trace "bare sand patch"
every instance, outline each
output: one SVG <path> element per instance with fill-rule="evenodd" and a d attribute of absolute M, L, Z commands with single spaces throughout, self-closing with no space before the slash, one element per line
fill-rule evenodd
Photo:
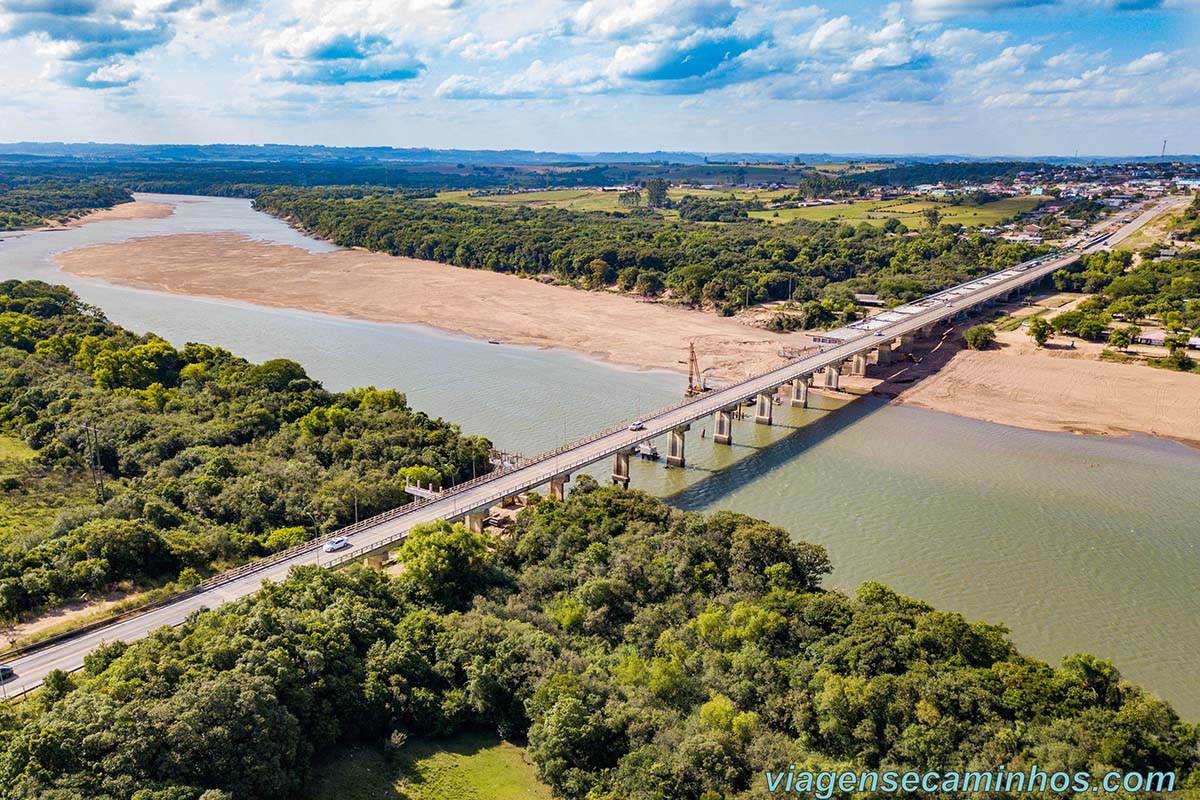
<path fill-rule="evenodd" d="M 52 222 L 41 229 L 46 230 L 73 228 L 96 222 L 122 220 L 155 219 L 169 217 L 174 213 L 175 203 L 136 200 L 131 202 L 122 203 L 107 209 L 96 210 L 65 223 Z"/>
<path fill-rule="evenodd" d="M 129 599 L 129 595 L 115 592 L 95 600 L 70 603 L 54 608 L 31 620 L 13 625 L 3 630 L 4 643 L 9 645 L 56 628 L 64 628 L 73 623 L 83 624 L 91 618 L 98 617 L 121 602 Z"/>
<path fill-rule="evenodd" d="M 147 289 L 236 300 L 379 321 L 423 324 L 484 339 L 580 351 L 623 365 L 686 371 L 689 343 L 694 342 L 707 375 L 717 379 L 736 379 L 783 364 L 780 349 L 802 347 L 805 337 L 761 331 L 733 319 L 610 293 L 580 291 L 506 275 L 357 250 L 313 254 L 304 249 L 261 242 L 238 234 L 187 234 L 142 238 L 67 251 L 55 257 L 63 268 L 75 274 Z"/>
<path fill-rule="evenodd" d="M 171 235 L 77 249 L 56 256 L 62 267 L 75 274 L 147 289 L 236 300 L 379 321 L 423 324 L 484 339 L 575 350 L 628 366 L 685 371 L 689 343 L 694 341 L 707 374 L 718 379 L 737 379 L 783 364 L 782 350 L 800 350 L 808 339 L 798 334 L 776 334 L 727 318 L 610 293 L 585 292 L 499 274 L 356 250 L 314 254 L 299 248 L 269 244 L 231 233 Z M 1099 360 L 1101 345 L 1052 340 L 1047 348 L 1037 348 L 1022 331 L 998 332 L 997 346 L 982 352 L 963 349 L 960 327 L 919 345 L 918 364 L 900 363 L 866 379 L 843 377 L 843 386 L 853 391 L 876 391 L 896 396 L 899 402 L 991 422 L 1042 430 L 1118 436 L 1138 432 L 1200 444 L 1200 376 Z"/>
<path fill-rule="evenodd" d="M 985 351 L 973 351 L 960 347 L 958 330 L 947 336 L 946 353 L 906 377 L 880 387 L 898 392 L 897 401 L 986 421 L 1040 430 L 1073 432 L 1100 435 L 1125 435 L 1135 432 L 1165 437 L 1200 446 L 1200 375 L 1174 372 L 1142 365 L 1117 363 L 1098 360 L 1103 346 L 1079 341 L 1072 350 L 1067 339 L 1052 339 L 1045 348 L 1037 348 L 1023 331 L 997 332 L 997 346 Z M 935 369 L 934 373 L 922 379 L 921 373 Z"/>

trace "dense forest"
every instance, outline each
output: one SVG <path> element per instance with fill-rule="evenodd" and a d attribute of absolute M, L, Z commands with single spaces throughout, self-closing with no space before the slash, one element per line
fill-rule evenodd
<path fill-rule="evenodd" d="M 1011 179 L 1021 172 L 1038 173 L 1045 171 L 1049 165 L 1039 162 L 1009 162 L 1003 161 L 967 162 L 956 162 L 928 163 L 900 165 L 849 176 L 854 181 L 879 186 L 907 186 L 943 182 L 985 182 L 995 180 Z"/>
<path fill-rule="evenodd" d="M 650 296 L 669 292 L 673 299 L 729 312 L 745 303 L 789 298 L 804 304 L 802 315 L 807 328 L 835 325 L 856 314 L 853 292 L 873 292 L 888 301 L 906 301 L 1027 259 L 1042 249 L 974 234 L 963 235 L 957 226 L 945 226 L 908 236 L 896 224 L 881 226 L 799 221 L 778 225 L 749 220 L 716 225 L 667 220 L 656 216 L 516 207 L 484 207 L 425 202 L 388 195 L 343 198 L 323 189 L 279 189 L 257 198 L 256 206 L 339 244 L 491 271 L 547 276 L 588 289 L 612 286 Z M 682 209 L 700 214 L 711 202 L 688 199 Z"/>
<path fill-rule="evenodd" d="M 825 552 L 765 523 L 724 511 L 706 517 L 678 511 L 641 492 L 602 487 L 584 476 L 565 502 L 537 498 L 520 514 L 511 537 L 499 539 L 440 522 L 416 528 L 397 556 L 405 567 L 396 579 L 358 565 L 335 574 L 313 567 L 297 570 L 288 581 L 133 644 L 113 643 L 93 652 L 75 676 L 54 673 L 34 701 L 0 708 L 0 798 L 17 799 L 271 800 L 295 797 L 311 775 L 314 756 L 346 740 L 385 741 L 401 751 L 406 741 L 483 727 L 526 745 L 538 775 L 561 797 L 579 800 L 706 800 L 765 797 L 764 770 L 799 769 L 1018 769 L 1175 771 L 1178 789 L 1198 788 L 1197 728 L 1181 721 L 1168 705 L 1123 681 L 1113 665 L 1085 655 L 1068 656 L 1057 668 L 1019 654 L 999 626 L 970 622 L 868 582 L 852 597 L 816 586 L 831 568 Z"/>
<path fill-rule="evenodd" d="M 89 180 L 115 184 L 132 191 L 252 198 L 281 186 L 350 186 L 375 187 L 375 193 L 397 190 L 435 190 L 514 186 L 545 187 L 551 185 L 594 185 L 603 168 L 582 168 L 552 173 L 511 167 L 467 166 L 416 167 L 375 163 L 315 163 L 307 162 L 99 163 L 82 165 L 68 160 L 0 165 L 0 181 L 5 175 L 22 176 L 53 182 L 78 183 Z"/>
<path fill-rule="evenodd" d="M 108 207 L 133 200 L 128 191 L 110 183 L 91 180 L 68 180 L 42 179 L 7 175 L 0 169 L 0 230 L 10 230 L 43 225 L 51 221 L 63 222 L 96 209 Z"/>
<path fill-rule="evenodd" d="M 464 437 L 456 426 L 410 409 L 401 392 L 369 388 L 329 393 L 299 365 L 284 358 L 253 365 L 220 348 L 191 343 L 179 350 L 152 334 L 139 336 L 111 324 L 98 310 L 84 306 L 68 289 L 35 282 L 0 282 L 0 432 L 22 439 L 37 454 L 30 462 L 5 465 L 0 480 L 0 507 L 22 511 L 31 497 L 61 496 L 63 505 L 12 515 L 22 520 L 0 533 L 0 622 L 129 580 L 140 583 L 199 577 L 208 572 L 291 546 L 314 535 L 314 525 L 324 531 L 408 502 L 404 476 L 446 486 L 488 471 L 489 442 L 481 437 Z"/>

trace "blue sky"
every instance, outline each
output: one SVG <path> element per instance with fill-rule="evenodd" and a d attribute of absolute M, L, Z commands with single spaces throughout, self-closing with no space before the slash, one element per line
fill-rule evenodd
<path fill-rule="evenodd" d="M 1200 153 L 1200 0 L 914 0 L 809 4 L 770 0 L 157 0 L 0 0 L 0 141 L 219 142 L 545 149 L 566 151 L 641 150 L 1022 154 L 1157 154 L 1165 137 L 1170 152 Z"/>

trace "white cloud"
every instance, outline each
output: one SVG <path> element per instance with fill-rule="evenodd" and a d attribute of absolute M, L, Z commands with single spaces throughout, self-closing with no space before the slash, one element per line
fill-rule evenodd
<path fill-rule="evenodd" d="M 930 51 L 934 56 L 966 63 L 976 60 L 982 52 L 996 48 L 1009 39 L 1010 35 L 1004 32 L 985 32 L 969 28 L 944 29 L 930 44 Z"/>
<path fill-rule="evenodd" d="M 530 34 L 519 37 L 514 40 L 502 39 L 491 41 L 481 40 L 475 33 L 469 33 L 450 43 L 464 58 L 475 61 L 496 60 L 506 60 L 518 54 L 532 49 L 542 42 L 542 36 Z"/>
<path fill-rule="evenodd" d="M 1124 74 L 1136 76 L 1147 75 L 1160 72 L 1172 64 L 1172 59 L 1168 54 L 1160 51 L 1156 51 L 1142 56 L 1123 66 L 1121 70 Z"/>
<path fill-rule="evenodd" d="M 209 20 L 238 11 L 243 4 L 234 0 L 4 0 L 0 5 L 0 39 L 21 39 L 33 44 L 35 52 L 46 60 L 44 74 L 53 80 L 79 88 L 123 88 L 137 81 L 142 73 L 134 61 L 139 55 L 163 46 L 173 39 L 179 26 Z"/>
<path fill-rule="evenodd" d="M 654 39 L 675 38 L 700 28 L 722 28 L 731 24 L 738 16 L 739 7 L 728 0 L 587 0 L 572 16 L 569 29 L 572 33 L 610 38 L 636 37 Z"/>

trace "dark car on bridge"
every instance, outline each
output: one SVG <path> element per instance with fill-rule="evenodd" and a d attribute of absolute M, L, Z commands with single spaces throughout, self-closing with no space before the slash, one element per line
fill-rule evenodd
<path fill-rule="evenodd" d="M 0 665 L 0 682 L 5 682 L 15 677 L 16 675 L 15 671 L 10 667 L 6 665 Z"/>

